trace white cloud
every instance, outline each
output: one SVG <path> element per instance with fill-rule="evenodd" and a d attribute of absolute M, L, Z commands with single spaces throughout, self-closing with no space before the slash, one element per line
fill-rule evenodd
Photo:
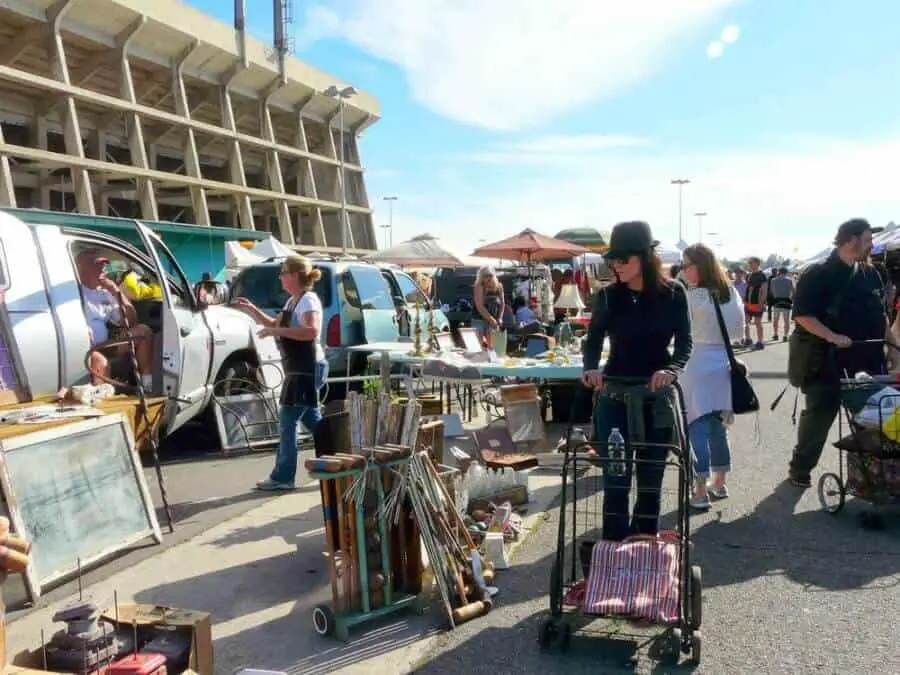
<path fill-rule="evenodd" d="M 721 57 L 724 53 L 725 47 L 724 43 L 720 41 L 714 41 L 709 44 L 707 48 L 707 54 L 708 58 L 713 59 L 717 59 Z"/>
<path fill-rule="evenodd" d="M 726 44 L 732 44 L 738 41 L 740 37 L 740 27 L 735 24 L 730 24 L 724 28 L 719 39 Z"/>
<path fill-rule="evenodd" d="M 374 56 L 396 64 L 406 72 L 415 99 L 439 114 L 467 123 L 497 130 L 514 130 L 532 126 L 579 107 L 612 97 L 662 68 L 671 53 L 738 0 L 632 0 L 624 3 L 583 0 L 386 0 L 336 0 L 332 9 L 317 5 L 307 10 L 305 26 L 300 30 L 301 42 L 340 35 Z"/>
<path fill-rule="evenodd" d="M 497 240 L 529 226 L 550 235 L 563 228 L 585 226 L 607 231 L 617 221 L 639 218 L 650 222 L 658 238 L 671 247 L 678 239 L 676 189 L 668 183 L 672 177 L 689 177 L 692 182 L 684 188 L 684 237 L 689 243 L 697 240 L 697 222 L 692 213 L 705 210 L 704 232 L 718 232 L 723 251 L 729 255 L 780 252 L 787 256 L 811 254 L 827 246 L 840 222 L 858 215 L 880 225 L 900 218 L 900 194 L 896 187 L 896 161 L 900 154 L 900 136 L 866 144 L 833 139 L 813 146 L 806 138 L 798 148 L 769 151 L 765 149 L 705 154 L 658 153 L 651 156 L 627 154 L 586 158 L 520 178 L 499 189 L 493 184 L 486 190 L 475 174 L 468 183 L 436 184 L 430 198 L 395 213 L 395 242 L 426 230 L 441 233 L 446 244 L 460 253 L 470 253 L 479 237 Z"/>
<path fill-rule="evenodd" d="M 547 135 L 517 142 L 492 144 L 487 150 L 468 155 L 468 159 L 479 163 L 500 165 L 541 164 L 570 161 L 574 158 L 594 155 L 600 153 L 648 145 L 651 141 L 647 138 L 622 134 L 571 134 L 567 135 Z"/>

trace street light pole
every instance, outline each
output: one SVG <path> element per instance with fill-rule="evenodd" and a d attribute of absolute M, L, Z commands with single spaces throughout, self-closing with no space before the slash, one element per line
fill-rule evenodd
<path fill-rule="evenodd" d="M 400 199 L 396 196 L 386 196 L 382 199 L 388 203 L 389 213 L 389 219 L 388 224 L 390 236 L 390 244 L 392 247 L 393 225 L 393 204 Z"/>
<path fill-rule="evenodd" d="M 335 85 L 331 85 L 323 92 L 325 96 L 338 99 L 339 111 L 339 135 L 340 151 L 339 155 L 340 173 L 340 200 L 341 242 L 342 256 L 347 254 L 347 233 L 349 225 L 346 210 L 346 183 L 345 160 L 344 127 L 344 102 L 358 92 L 350 85 L 340 89 Z"/>
<path fill-rule="evenodd" d="M 697 212 L 694 214 L 697 218 L 698 222 L 698 240 L 701 244 L 703 240 L 703 218 L 708 215 L 707 212 Z"/>
<path fill-rule="evenodd" d="M 384 240 L 385 244 L 385 248 L 389 248 L 390 246 L 388 236 L 389 238 L 390 225 L 386 224 L 384 224 L 380 226 L 385 232 Z"/>
<path fill-rule="evenodd" d="M 686 242 L 684 241 L 683 222 L 683 187 L 691 182 L 689 179 L 683 178 L 673 179 L 669 183 L 678 186 L 678 218 L 679 236 L 678 249 L 683 250 L 686 246 Z"/>

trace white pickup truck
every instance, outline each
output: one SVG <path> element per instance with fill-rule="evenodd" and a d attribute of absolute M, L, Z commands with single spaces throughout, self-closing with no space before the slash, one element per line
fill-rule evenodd
<path fill-rule="evenodd" d="M 3 323 L 9 335 L 7 346 L 17 373 L 19 387 L 32 397 L 55 393 L 62 387 L 87 381 L 85 358 L 89 348 L 89 331 L 82 304 L 81 287 L 76 274 L 75 259 L 80 250 L 94 249 L 109 259 L 113 268 L 134 270 L 155 283 L 162 279 L 162 299 L 133 301 L 140 322 L 148 326 L 154 334 L 153 393 L 168 395 L 162 433 L 170 433 L 207 409 L 212 401 L 214 388 L 221 394 L 231 378 L 253 379 L 277 396 L 281 378 L 280 354 L 273 338 L 259 339 L 253 322 L 246 314 L 225 306 L 206 306 L 194 296 L 191 286 L 177 262 L 162 240 L 146 227 L 135 222 L 143 243 L 142 250 L 112 236 L 58 225 L 27 224 L 12 215 L 0 212 L 0 281 L 6 313 Z"/>

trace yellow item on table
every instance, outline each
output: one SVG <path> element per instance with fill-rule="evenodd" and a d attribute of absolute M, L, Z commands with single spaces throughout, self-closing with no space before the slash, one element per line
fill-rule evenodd
<path fill-rule="evenodd" d="M 129 271 L 124 277 L 121 284 L 121 289 L 129 300 L 162 300 L 162 291 L 160 285 L 156 283 L 147 283 L 140 280 L 135 272 Z"/>
<path fill-rule="evenodd" d="M 882 422 L 881 430 L 885 437 L 895 442 L 900 441 L 900 406 L 899 406 L 893 410 L 890 415 L 885 417 Z"/>

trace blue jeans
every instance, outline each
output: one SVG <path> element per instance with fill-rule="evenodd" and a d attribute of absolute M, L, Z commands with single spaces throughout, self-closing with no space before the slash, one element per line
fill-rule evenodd
<path fill-rule="evenodd" d="M 613 428 L 618 428 L 626 440 L 626 471 L 624 476 L 610 476 L 605 473 L 603 479 L 604 492 L 603 503 L 602 536 L 605 541 L 620 541 L 632 534 L 658 534 L 661 499 L 661 491 L 668 448 L 642 447 L 637 450 L 636 457 L 629 440 L 627 413 L 624 403 L 601 395 L 597 400 L 594 416 L 595 439 L 600 457 L 609 458 L 607 440 Z M 671 443 L 672 430 L 656 428 L 652 420 L 652 404 L 648 402 L 644 410 L 644 423 L 647 442 Z M 635 476 L 637 489 L 633 518 L 629 513 L 629 496 L 633 472 Z"/>
<path fill-rule="evenodd" d="M 714 412 L 705 415 L 692 421 L 688 427 L 689 437 L 695 460 L 695 478 L 700 479 L 708 479 L 711 471 L 720 472 L 727 472 L 731 470 L 731 458 L 728 434 L 720 413 Z"/>
<path fill-rule="evenodd" d="M 277 483 L 293 484 L 296 478 L 298 449 L 297 438 L 297 432 L 298 422 L 302 424 L 311 433 L 323 418 L 319 406 L 309 406 L 293 405 L 281 407 L 280 416 L 280 441 L 276 455 L 275 466 L 269 478 Z M 317 389 L 321 390 L 328 375 L 329 368 L 327 361 L 321 361 L 316 363 L 316 381 Z"/>

